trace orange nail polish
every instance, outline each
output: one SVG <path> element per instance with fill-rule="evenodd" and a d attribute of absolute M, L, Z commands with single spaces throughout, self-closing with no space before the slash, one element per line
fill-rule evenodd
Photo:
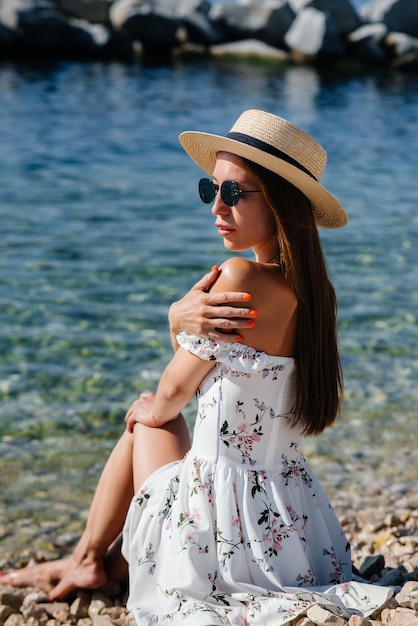
<path fill-rule="evenodd" d="M 252 328 L 257 324 L 253 321 L 247 321 L 246 325 L 248 328 Z"/>
<path fill-rule="evenodd" d="M 236 339 L 236 342 L 242 342 L 243 340 L 244 339 L 240 336 L 239 335 Z"/>
<path fill-rule="evenodd" d="M 212 265 L 211 272 L 215 270 L 215 269 L 218 270 L 218 266 L 216 265 L 214 265 L 213 267 Z"/>
<path fill-rule="evenodd" d="M 252 295 L 247 293 L 243 295 L 243 299 L 244 301 L 248 301 L 252 299 Z"/>
<path fill-rule="evenodd" d="M 252 318 L 258 317 L 258 312 L 255 310 L 251 310 L 249 313 L 250 317 L 254 317 Z"/>

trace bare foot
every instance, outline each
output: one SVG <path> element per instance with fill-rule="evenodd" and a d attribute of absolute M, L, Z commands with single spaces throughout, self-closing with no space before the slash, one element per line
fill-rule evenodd
<path fill-rule="evenodd" d="M 50 599 L 53 600 L 66 598 L 70 595 L 77 589 L 95 589 L 104 585 L 107 581 L 107 577 L 102 560 L 90 560 L 86 557 L 80 561 L 75 560 L 74 556 L 69 559 L 68 568 L 62 576 L 60 581 L 54 587 L 49 594 Z"/>
<path fill-rule="evenodd" d="M 68 598 L 76 589 L 94 589 L 103 586 L 108 580 L 101 561 L 90 561 L 86 559 L 79 562 L 73 557 L 42 563 L 13 571 L 1 577 L 1 583 L 17 587 L 36 587 L 48 592 L 51 600 Z"/>
<path fill-rule="evenodd" d="M 16 587 L 35 587 L 49 592 L 61 579 L 68 566 L 70 559 L 62 559 L 54 561 L 46 562 L 11 571 L 1 577 L 1 583 L 10 585 Z"/>

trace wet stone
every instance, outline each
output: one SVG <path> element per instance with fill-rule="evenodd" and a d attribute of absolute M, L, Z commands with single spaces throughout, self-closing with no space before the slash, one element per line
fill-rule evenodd
<path fill-rule="evenodd" d="M 372 570 L 372 583 L 394 587 L 394 596 L 367 618 L 352 616 L 347 620 L 333 614 L 320 607 L 295 619 L 292 626 L 375 626 L 418 626 L 418 489 L 402 485 L 387 491 L 376 488 L 362 491 L 354 490 L 331 496 L 331 501 L 352 547 L 353 562 L 358 571 L 362 568 L 369 575 Z M 9 586 L 2 586 L 0 576 L 0 605 L 6 607 L 0 615 L 0 626 L 129 626 L 135 626 L 126 608 L 126 593 L 119 584 L 107 583 L 100 591 L 79 591 L 70 603 L 50 602 L 46 593 L 32 588 L 14 589 Z M 0 570 L 5 572 L 14 567 L 19 567 L 56 558 L 53 548 L 48 551 L 27 548 L 23 540 L 28 533 L 28 525 L 24 523 L 21 527 L 21 553 L 2 555 Z M 45 538 L 52 547 L 54 537 L 50 536 Z M 55 529 L 51 523 L 51 534 Z"/>

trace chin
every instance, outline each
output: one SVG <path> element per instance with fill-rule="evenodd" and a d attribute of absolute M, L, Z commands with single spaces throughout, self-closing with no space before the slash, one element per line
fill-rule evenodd
<path fill-rule="evenodd" d="M 240 245 L 230 241 L 224 239 L 224 246 L 227 250 L 239 252 L 237 251 L 243 251 L 247 249 L 249 249 L 248 248 L 244 246 L 240 246 Z"/>

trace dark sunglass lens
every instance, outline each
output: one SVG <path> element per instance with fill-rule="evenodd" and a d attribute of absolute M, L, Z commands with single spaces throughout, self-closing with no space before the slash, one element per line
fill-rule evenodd
<path fill-rule="evenodd" d="M 225 205 L 230 206 L 234 206 L 238 203 L 240 196 L 240 191 L 239 187 L 236 182 L 228 181 L 223 181 L 221 188 L 221 198 Z"/>
<path fill-rule="evenodd" d="M 210 179 L 202 178 L 199 182 L 199 195 L 202 201 L 207 204 L 211 203 L 214 200 L 216 192 L 214 184 Z"/>

